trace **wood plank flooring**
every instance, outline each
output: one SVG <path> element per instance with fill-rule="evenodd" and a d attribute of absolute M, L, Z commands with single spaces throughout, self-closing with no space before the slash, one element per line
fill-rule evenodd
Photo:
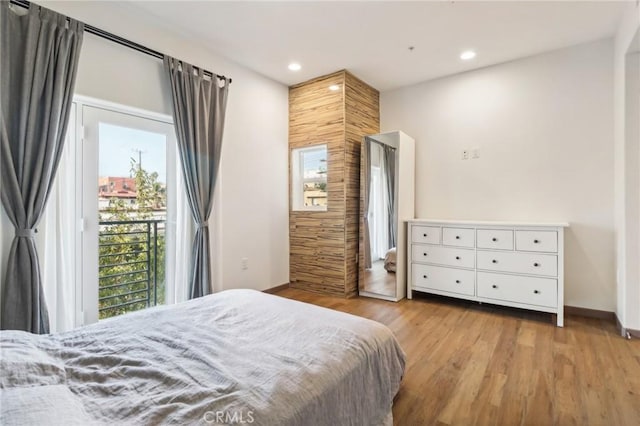
<path fill-rule="evenodd" d="M 365 269 L 364 274 L 364 279 L 361 281 L 362 289 L 360 290 L 391 297 L 396 297 L 396 274 L 393 272 L 388 272 L 384 267 L 384 260 L 379 260 L 372 263 L 372 269 Z"/>
<path fill-rule="evenodd" d="M 618 336 L 614 325 L 604 320 L 567 316 L 564 329 L 555 327 L 550 315 L 430 296 L 421 296 L 396 303 L 364 298 L 344 299 L 320 295 L 290 288 L 279 291 L 277 295 L 350 313 L 382 322 L 393 331 L 407 355 L 407 369 L 393 408 L 394 424 L 399 426 L 440 425 L 598 425 L 608 426 L 640 425 L 640 340 L 626 340 Z"/>

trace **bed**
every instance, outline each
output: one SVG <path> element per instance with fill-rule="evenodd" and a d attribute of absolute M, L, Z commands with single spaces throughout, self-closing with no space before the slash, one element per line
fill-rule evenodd
<path fill-rule="evenodd" d="M 396 247 L 392 247 L 394 248 L 389 249 L 385 255 L 384 260 L 384 268 L 388 271 L 386 272 L 391 272 L 395 273 L 396 271 L 396 266 L 397 254 Z"/>
<path fill-rule="evenodd" d="M 157 307 L 111 319 L 64 333 L 40 336 L 18 331 L 1 331 L 0 382 L 1 396 L 0 425 L 50 424 L 71 425 L 107 424 L 243 424 L 266 425 L 382 425 L 391 422 L 391 406 L 404 372 L 405 355 L 390 330 L 377 322 L 335 311 L 251 290 L 229 290 L 177 305 Z"/>

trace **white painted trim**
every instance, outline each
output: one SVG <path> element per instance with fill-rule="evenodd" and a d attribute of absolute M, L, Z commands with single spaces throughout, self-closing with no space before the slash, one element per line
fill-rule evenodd
<path fill-rule="evenodd" d="M 159 113 L 147 110 L 113 102 L 82 95 L 74 95 L 74 102 L 80 106 L 89 106 L 102 109 L 113 112 L 131 115 L 174 125 L 173 117 L 169 115 Z"/>
<path fill-rule="evenodd" d="M 97 199 L 89 199 L 89 191 L 97 190 L 98 164 L 87 164 L 89 158 L 98 162 L 98 153 L 97 134 L 92 134 L 86 120 L 93 119 L 92 123 L 95 124 L 99 114 L 110 114 L 120 120 L 144 120 L 148 127 L 156 128 L 157 132 L 166 135 L 166 151 L 167 159 L 166 170 L 168 179 L 178 173 L 175 161 L 177 155 L 176 144 L 176 135 L 171 116 L 85 96 L 76 95 L 73 102 L 76 109 L 76 185 L 76 223 L 82 221 L 84 230 L 77 228 L 76 251 L 76 305 L 76 325 L 79 326 L 97 322 L 99 314 L 98 309 L 99 288 L 93 267 L 97 265 L 99 248 L 96 236 L 99 231 L 98 220 Z M 175 203 L 176 189 L 167 188 L 167 207 Z M 174 303 L 171 299 L 173 292 L 167 279 L 165 291 L 166 303 Z M 167 210 L 167 238 L 169 243 L 171 213 Z M 87 188 L 86 184 L 96 183 L 95 188 Z"/>
<path fill-rule="evenodd" d="M 290 187 L 291 193 L 291 211 L 315 211 L 324 212 L 328 211 L 329 205 L 309 206 L 304 206 L 304 184 L 307 182 L 328 182 L 328 175 L 323 179 L 304 179 L 304 163 L 300 160 L 305 153 L 321 150 L 323 147 L 328 157 L 328 144 L 324 143 L 306 147 L 294 148 L 290 150 L 291 162 L 291 183 Z"/>
<path fill-rule="evenodd" d="M 408 220 L 409 223 L 417 223 L 435 225 L 441 224 L 442 225 L 460 225 L 472 228 L 479 226 L 505 227 L 507 228 L 516 226 L 519 227 L 533 227 L 537 230 L 540 230 L 540 227 L 556 228 L 561 227 L 568 227 L 571 225 L 567 222 L 510 222 L 488 221 L 445 220 L 427 219 L 421 219 L 417 218 Z"/>

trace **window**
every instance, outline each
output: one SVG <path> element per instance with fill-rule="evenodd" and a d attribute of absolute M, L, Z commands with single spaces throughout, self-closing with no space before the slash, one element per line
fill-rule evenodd
<path fill-rule="evenodd" d="M 317 145 L 317 146 L 293 149 L 291 154 L 292 186 L 292 209 L 295 211 L 327 211 L 327 145 Z"/>
<path fill-rule="evenodd" d="M 95 100 L 78 101 L 83 135 L 78 152 L 81 162 L 77 185 L 79 189 L 82 221 L 81 244 L 81 268 L 82 320 L 84 324 L 168 302 L 168 280 L 167 268 L 171 260 L 168 255 L 175 231 L 170 219 L 176 209 L 175 133 L 169 117 L 105 103 Z"/>

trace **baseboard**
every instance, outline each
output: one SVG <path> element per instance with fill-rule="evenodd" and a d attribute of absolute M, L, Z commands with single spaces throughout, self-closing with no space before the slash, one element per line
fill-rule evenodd
<path fill-rule="evenodd" d="M 613 322 L 612 323 L 616 321 L 616 316 L 614 312 L 598 310 L 587 308 L 569 306 L 565 306 L 564 309 L 565 315 L 571 315 L 592 318 L 600 319 L 605 320 Z"/>
<path fill-rule="evenodd" d="M 615 316 L 614 314 L 616 323 L 616 327 L 621 336 L 625 338 L 629 339 L 632 337 L 640 339 L 640 330 L 631 329 L 623 327 L 622 324 L 616 314 Z"/>
<path fill-rule="evenodd" d="M 270 288 L 263 290 L 263 292 L 271 294 L 276 293 L 287 288 L 289 288 L 289 283 L 285 283 L 285 284 L 280 285 Z"/>

